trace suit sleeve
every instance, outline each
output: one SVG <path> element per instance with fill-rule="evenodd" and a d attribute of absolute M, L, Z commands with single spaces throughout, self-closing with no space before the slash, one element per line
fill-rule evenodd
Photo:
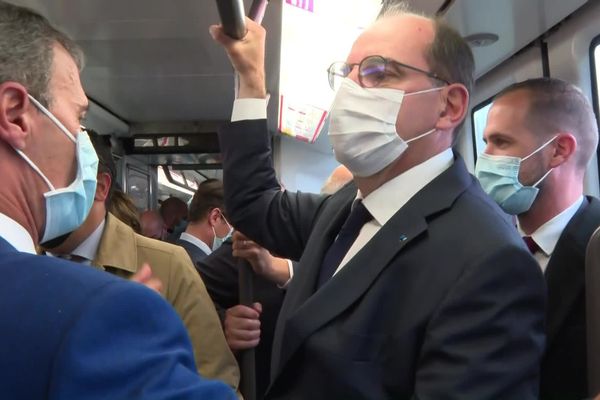
<path fill-rule="evenodd" d="M 423 348 L 418 362 L 415 393 L 417 399 L 538 399 L 539 367 L 544 347 L 545 285 L 540 268 L 526 251 L 513 247 L 498 250 L 491 256 L 467 269 L 459 281 L 446 296 L 427 327 Z"/>
<path fill-rule="evenodd" d="M 81 305 L 79 314 L 75 316 L 60 345 L 51 371 L 49 399 L 154 399 L 158 400 L 175 399 L 236 399 L 233 391 L 223 383 L 204 379 L 197 374 L 188 337 L 180 320 L 173 310 L 159 295 L 140 285 L 124 281 L 107 284 L 89 297 L 88 301 Z"/>
<path fill-rule="evenodd" d="M 298 192 L 281 191 L 273 167 L 270 138 L 265 120 L 247 120 L 231 123 L 218 133 L 223 157 L 224 184 L 226 209 L 235 228 L 241 231 L 262 246 L 281 257 L 299 260 L 316 217 L 328 197 Z"/>
<path fill-rule="evenodd" d="M 170 300 L 173 306 L 183 321 L 191 340 L 196 360 L 200 374 L 209 378 L 222 380 L 234 389 L 238 388 L 240 377 L 238 364 L 226 341 L 221 324 L 213 303 L 208 294 L 205 286 L 194 267 L 188 255 L 183 248 L 178 248 L 171 258 L 172 265 L 168 291 L 177 295 Z"/>

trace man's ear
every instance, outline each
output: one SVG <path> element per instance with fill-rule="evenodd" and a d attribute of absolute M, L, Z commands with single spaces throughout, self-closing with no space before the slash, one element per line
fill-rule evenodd
<path fill-rule="evenodd" d="M 553 147 L 554 151 L 550 164 L 550 168 L 555 168 L 568 161 L 574 156 L 577 149 L 577 140 L 572 134 L 568 133 L 559 133 L 554 141 L 555 143 Z"/>
<path fill-rule="evenodd" d="M 447 130 L 452 129 L 459 125 L 464 118 L 468 110 L 469 98 L 469 94 L 465 86 L 461 84 L 450 84 L 443 92 L 443 99 L 445 99 L 436 128 L 442 130 Z"/>
<path fill-rule="evenodd" d="M 220 213 L 218 209 L 219 208 L 213 208 L 209 211 L 208 216 L 208 221 L 211 226 L 213 226 L 217 224 L 219 219 L 220 219 Z"/>
<path fill-rule="evenodd" d="M 32 121 L 28 112 L 31 106 L 25 87 L 18 83 L 14 82 L 5 82 L 0 85 L 0 139 L 6 142 L 12 147 L 21 150 L 25 148 L 26 139 L 30 133 Z"/>
<path fill-rule="evenodd" d="M 97 175 L 97 185 L 94 200 L 101 202 L 105 202 L 110 192 L 111 184 L 112 184 L 112 180 L 109 173 L 103 172 L 99 172 Z"/>

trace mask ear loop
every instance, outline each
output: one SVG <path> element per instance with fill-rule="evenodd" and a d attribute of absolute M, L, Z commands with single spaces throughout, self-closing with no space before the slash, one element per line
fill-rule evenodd
<path fill-rule="evenodd" d="M 419 91 L 412 92 L 406 93 L 404 95 L 405 97 L 419 94 L 423 94 L 441 90 L 446 86 L 439 86 L 441 87 L 436 87 Z"/>
<path fill-rule="evenodd" d="M 222 218 L 226 223 L 228 225 L 229 229 L 229 235 L 234 229 L 232 225 L 231 225 L 225 217 L 221 210 L 219 210 Z"/>
<path fill-rule="evenodd" d="M 527 156 L 521 159 L 521 161 L 524 161 L 531 157 L 535 154 L 540 151 L 550 143 L 555 140 L 558 136 L 557 134 L 556 136 L 555 136 L 543 144 L 530 154 Z"/>
<path fill-rule="evenodd" d="M 526 160 L 532 156 L 540 151 L 550 143 L 555 140 L 558 136 L 559 135 L 557 135 L 552 138 L 543 144 L 537 149 L 529 155 L 522 159 L 521 162 L 525 161 Z M 546 172 L 537 182 L 532 185 L 532 187 L 536 187 L 552 172 L 554 168 L 552 168 Z"/>
<path fill-rule="evenodd" d="M 51 191 L 55 191 L 55 188 L 49 180 L 41 171 L 21 150 L 17 149 L 14 150 L 29 164 L 29 165 L 44 181 L 47 185 Z"/>
<path fill-rule="evenodd" d="M 546 173 L 533 185 L 531 186 L 535 188 L 536 187 L 552 172 L 554 168 L 552 168 Z"/>
<path fill-rule="evenodd" d="M 407 144 L 422 138 L 436 131 L 436 129 L 431 129 L 431 130 L 419 135 L 415 137 L 405 141 Z"/>
<path fill-rule="evenodd" d="M 422 94 L 428 93 L 441 90 L 445 87 L 443 86 L 439 87 L 436 87 L 424 90 L 409 93 L 405 93 L 404 96 L 405 97 L 413 95 Z M 404 140 L 407 144 L 422 138 L 436 131 L 436 129 L 431 129 L 433 130 L 428 131 L 408 140 Z"/>
<path fill-rule="evenodd" d="M 30 101 L 58 127 L 73 143 L 77 142 L 75 138 L 57 118 L 38 101 L 32 96 L 28 94 Z"/>

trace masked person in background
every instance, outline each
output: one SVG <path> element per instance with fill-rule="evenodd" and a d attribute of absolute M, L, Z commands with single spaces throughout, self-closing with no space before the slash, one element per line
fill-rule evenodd
<path fill-rule="evenodd" d="M 329 135 L 337 159 L 352 172 L 355 184 L 347 185 L 330 197 L 280 190 L 274 173 L 266 115 L 264 64 L 264 29 L 248 19 L 245 39 L 237 41 L 227 37 L 219 26 L 210 27 L 212 36 L 224 46 L 240 78 L 239 96 L 234 105 L 231 123 L 219 132 L 223 157 L 226 209 L 233 225 L 257 243 L 279 256 L 300 260 L 282 305 L 274 338 L 270 387 L 266 399 L 451 399 L 537 399 L 539 364 L 543 350 L 544 277 L 509 221 L 468 172 L 460 156 L 451 149 L 466 114 L 475 64 L 468 44 L 443 21 L 412 14 L 401 2 L 385 1 L 378 20 L 357 38 L 346 61 L 333 64 L 328 71 L 332 87 L 339 87 L 331 110 Z"/>
<path fill-rule="evenodd" d="M 58 244 L 85 221 L 93 204 L 96 188 L 96 171 L 98 160 L 88 137 L 79 127 L 89 105 L 80 82 L 79 70 L 82 66 L 82 54 L 73 41 L 50 25 L 46 19 L 33 11 L 0 1 L 0 170 L 3 174 L 0 189 L 0 268 L 3 274 L 0 286 L 0 371 L 0 392 L 5 399 L 121 399 L 137 397 L 168 399 L 234 398 L 234 392 L 222 383 L 203 380 L 197 374 L 189 339 L 179 317 L 159 295 L 140 285 L 60 259 L 35 255 L 35 247 L 41 242 Z"/>
<path fill-rule="evenodd" d="M 68 257 L 80 263 L 92 266 L 118 276 L 147 284 L 139 277 L 143 275 L 144 264 L 150 264 L 152 278 L 160 282 L 158 290 L 176 311 L 185 325 L 191 341 L 199 373 L 208 378 L 221 380 L 236 390 L 239 383 L 239 369 L 236 361 L 227 344 L 211 300 L 203 283 L 186 252 L 178 246 L 160 241 L 147 238 L 134 232 L 131 228 L 107 211 L 112 199 L 116 169 L 110 148 L 104 137 L 91 132 L 92 143 L 99 159 L 96 190 L 90 212 L 84 223 L 66 238 L 61 245 L 47 249 L 52 255 Z"/>
<path fill-rule="evenodd" d="M 223 185 L 221 181 L 215 179 L 211 179 L 201 183 L 193 196 L 189 211 L 189 222 L 186 229 L 175 243 L 176 244 L 183 247 L 188 253 L 195 265 L 221 246 L 223 242 L 231 236 L 233 229 L 227 220 L 224 213 L 224 202 Z"/>
<path fill-rule="evenodd" d="M 548 304 L 546 322 L 547 347 L 541 366 L 540 396 L 542 400 L 551 399 L 564 400 L 588 398 L 587 377 L 585 298 L 585 255 L 587 243 L 600 222 L 600 201 L 590 196 L 583 196 L 584 174 L 598 143 L 598 130 L 593 109 L 581 90 L 573 85 L 558 79 L 540 78 L 529 80 L 509 86 L 497 95 L 489 112 L 484 137 L 486 144 L 485 152 L 477 160 L 476 173 L 485 191 L 509 214 L 517 216 L 518 228 L 544 274 L 548 288 Z"/>
<path fill-rule="evenodd" d="M 165 240 L 172 243 L 176 241 L 179 236 L 186 228 L 187 224 L 188 206 L 184 201 L 176 197 L 169 197 L 161 203 L 159 211 L 164 222 L 166 231 L 166 236 Z"/>

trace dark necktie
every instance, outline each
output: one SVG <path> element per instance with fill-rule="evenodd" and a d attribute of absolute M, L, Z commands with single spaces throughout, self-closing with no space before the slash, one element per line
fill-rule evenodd
<path fill-rule="evenodd" d="M 340 230 L 336 239 L 332 244 L 324 256 L 320 270 L 317 286 L 318 289 L 328 280 L 332 277 L 337 268 L 356 239 L 363 225 L 372 219 L 372 216 L 363 204 L 361 200 L 357 200 L 354 204 L 350 213 Z"/>
<path fill-rule="evenodd" d="M 535 254 L 536 252 L 540 250 L 540 248 L 536 242 L 535 242 L 531 236 L 524 236 L 523 239 L 529 250 L 531 254 Z"/>

